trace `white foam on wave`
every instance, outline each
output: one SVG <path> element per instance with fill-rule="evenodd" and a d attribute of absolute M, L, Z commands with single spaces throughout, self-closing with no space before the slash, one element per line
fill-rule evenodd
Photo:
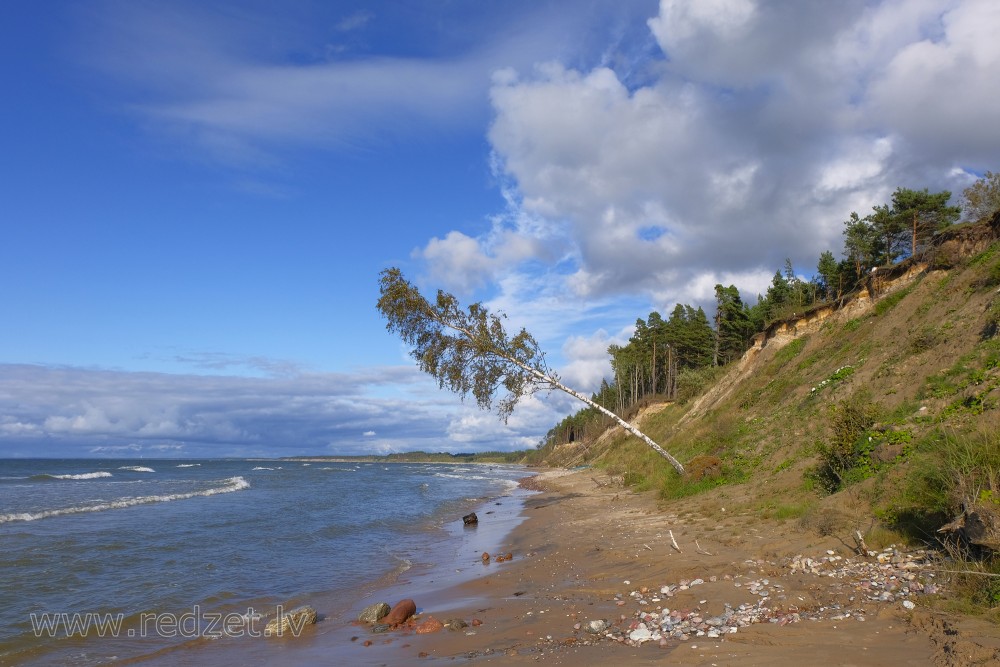
<path fill-rule="evenodd" d="M 202 464 L 197 463 L 195 464 L 179 464 L 175 467 L 182 468 L 197 467 L 201 465 Z"/>
<path fill-rule="evenodd" d="M 151 468 L 144 466 L 122 466 L 118 468 L 121 470 L 128 470 L 136 472 L 155 472 L 155 470 Z"/>
<path fill-rule="evenodd" d="M 275 468 L 269 467 L 256 466 L 252 468 L 252 471 L 271 470 L 275 470 Z"/>
<path fill-rule="evenodd" d="M 249 483 L 242 477 L 238 476 L 225 479 L 223 486 L 215 487 L 199 491 L 184 493 L 164 495 L 156 495 L 127 498 L 111 502 L 84 506 L 79 506 L 29 513 L 18 513 L 0 514 L 0 524 L 18 521 L 30 521 L 57 516 L 101 511 L 113 509 L 119 509 L 139 505 L 209 496 L 238 491 L 250 488 Z"/>
<path fill-rule="evenodd" d="M 438 472 L 433 475 L 439 477 L 455 479 L 472 480 L 493 480 L 497 478 L 480 475 L 470 475 L 454 474 Z"/>
<path fill-rule="evenodd" d="M 55 479 L 78 480 L 112 477 L 112 473 L 104 471 L 94 472 L 78 474 L 46 475 Z"/>

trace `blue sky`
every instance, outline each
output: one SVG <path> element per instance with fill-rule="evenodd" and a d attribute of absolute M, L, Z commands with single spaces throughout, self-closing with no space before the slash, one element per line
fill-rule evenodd
<path fill-rule="evenodd" d="M 887 200 L 897 186 L 961 191 L 1000 156 L 995 72 L 1000 71 L 1000 8 L 988 0 L 785 3 L 761 0 L 406 2 L 223 2 L 168 1 L 8 2 L 0 26 L 0 135 L 5 156 L 0 165 L 0 294 L 6 315 L 0 331 L 0 456 L 240 456 L 513 449 L 533 446 L 557 420 L 577 407 L 564 396 L 532 397 L 505 424 L 448 394 L 420 375 L 374 310 L 379 270 L 396 265 L 428 292 L 441 288 L 503 311 L 537 336 L 568 383 L 589 392 L 607 371 L 607 344 L 626 340 L 636 318 L 681 302 L 710 306 L 715 283 L 736 284 L 747 297 L 762 291 L 787 256 L 806 275 L 824 249 L 840 250 L 842 221 Z"/>

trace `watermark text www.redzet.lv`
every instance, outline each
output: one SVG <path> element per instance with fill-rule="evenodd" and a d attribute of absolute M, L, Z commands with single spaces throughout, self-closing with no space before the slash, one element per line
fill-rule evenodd
<path fill-rule="evenodd" d="M 125 614 L 88 612 L 82 613 L 31 613 L 30 618 L 33 634 L 37 637 L 83 637 L 144 638 L 148 637 L 181 638 L 262 637 L 266 635 L 265 616 L 248 607 L 246 614 L 202 611 L 196 604 L 191 611 L 180 614 L 156 612 L 141 613 L 135 621 L 125 625 Z M 279 605 L 276 609 L 275 635 L 288 634 L 297 638 L 305 625 L 305 619 L 285 614 L 284 608 Z"/>

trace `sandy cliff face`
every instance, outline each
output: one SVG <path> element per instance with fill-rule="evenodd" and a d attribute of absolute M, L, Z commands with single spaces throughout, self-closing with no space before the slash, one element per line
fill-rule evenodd
<path fill-rule="evenodd" d="M 934 246 L 921 258 L 908 260 L 891 267 L 881 267 L 869 275 L 863 288 L 837 302 L 817 306 L 795 316 L 771 323 L 764 331 L 755 335 L 751 346 L 742 357 L 715 386 L 696 400 L 679 422 L 683 423 L 704 413 L 724 400 L 747 378 L 752 375 L 763 360 L 761 352 L 766 349 L 772 354 L 796 339 L 818 331 L 828 321 L 842 323 L 862 317 L 870 313 L 879 300 L 910 285 L 923 276 L 958 266 L 962 261 L 982 252 L 1000 238 L 1000 210 L 992 218 L 975 224 L 961 225 L 940 234 L 935 240 Z"/>

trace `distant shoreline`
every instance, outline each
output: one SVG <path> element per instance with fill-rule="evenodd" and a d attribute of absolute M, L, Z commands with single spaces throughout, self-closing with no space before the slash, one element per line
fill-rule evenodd
<path fill-rule="evenodd" d="M 384 456 L 313 456 L 283 457 L 275 459 L 246 459 L 250 460 L 260 460 L 294 462 L 323 463 L 400 463 L 415 464 L 413 463 L 476 465 L 508 465 L 512 466 L 525 465 L 517 461 L 504 461 L 478 455 L 422 454 L 411 456 L 404 453 Z"/>

